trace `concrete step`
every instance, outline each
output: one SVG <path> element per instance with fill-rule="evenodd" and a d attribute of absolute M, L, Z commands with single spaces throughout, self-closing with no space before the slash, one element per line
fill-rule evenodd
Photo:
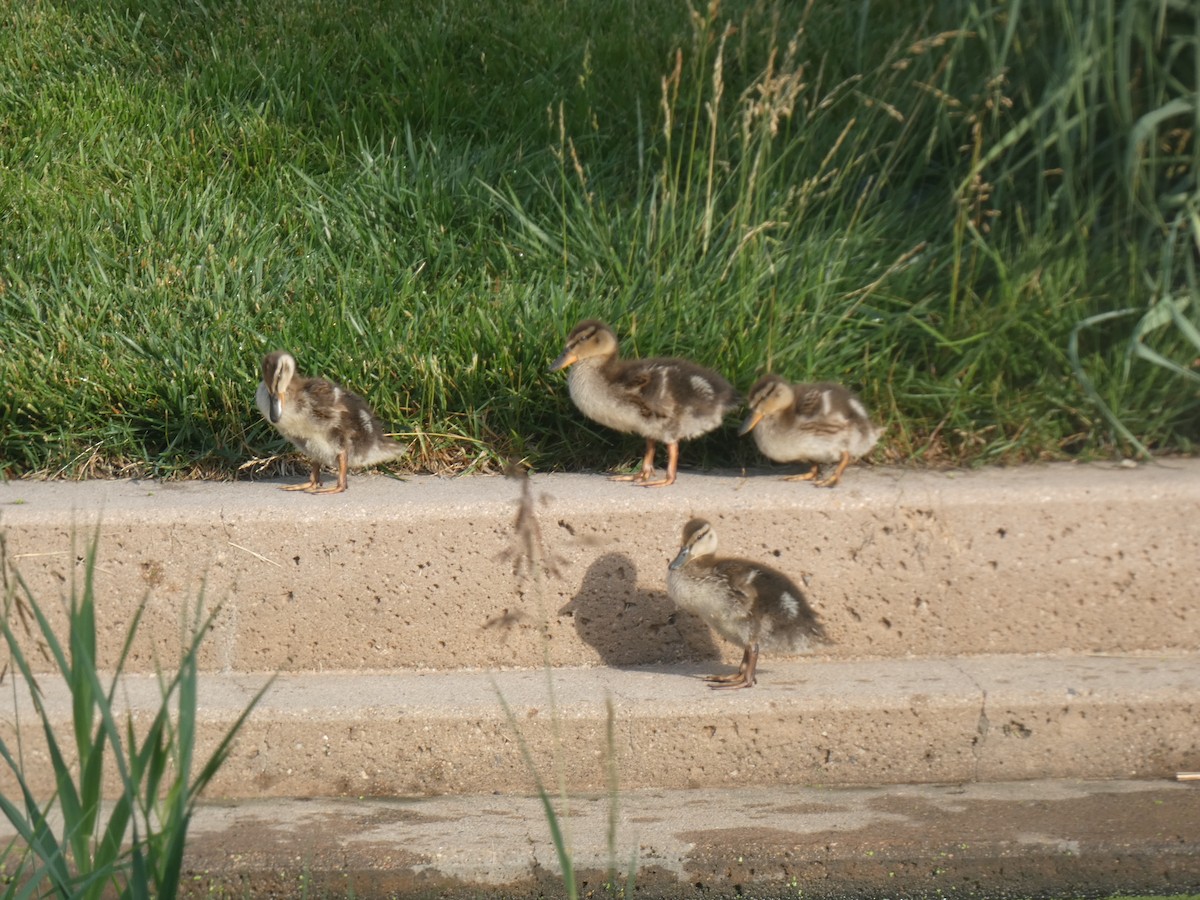
<path fill-rule="evenodd" d="M 834 641 L 829 659 L 940 657 L 976 654 L 1186 652 L 1200 646 L 1200 617 L 1193 614 L 1200 569 L 1200 460 L 1174 459 L 1153 466 L 1065 465 L 955 472 L 855 468 L 834 491 L 780 481 L 777 473 L 708 475 L 685 472 L 674 487 L 650 491 L 595 475 L 534 476 L 526 528 L 514 528 L 522 483 L 495 477 L 455 478 L 354 476 L 346 494 L 319 496 L 282 492 L 273 483 L 11 482 L 0 485 L 0 527 L 7 537 L 8 555 L 38 597 L 60 597 L 80 577 L 88 537 L 99 529 L 98 594 L 102 660 L 113 660 L 138 602 L 149 601 L 130 667 L 147 673 L 171 654 L 198 594 L 224 607 L 204 646 L 203 665 L 212 672 L 438 669 L 657 664 L 741 657 L 690 615 L 677 612 L 665 594 L 665 566 L 676 551 L 683 522 L 695 515 L 714 521 L 724 553 L 768 561 L 804 582 Z M 540 556 L 542 580 L 511 574 L 527 546 Z"/>
<path fill-rule="evenodd" d="M 712 668 L 693 664 L 625 669 L 598 667 L 539 671 L 286 674 L 278 679 L 250 720 L 208 795 L 214 798 L 387 797 L 531 792 L 535 771 L 547 785 L 563 784 L 570 792 L 604 792 L 612 753 L 622 790 L 968 782 L 1045 778 L 1139 778 L 1168 776 L 1200 762 L 1200 655 L 1181 656 L 1007 657 L 859 661 L 765 660 L 754 690 L 712 691 L 699 678 Z M 197 727 L 201 749 L 207 752 L 265 680 L 261 675 L 225 674 L 203 678 Z M 37 742 L 30 701 L 24 697 L 0 718 L 0 736 L 12 746 L 14 721 L 23 723 L 24 750 L 35 791 L 51 790 L 50 765 Z M 158 706 L 159 687 L 152 676 L 129 676 L 117 692 L 141 722 Z M 57 730 L 68 726 L 71 699 L 63 684 L 43 678 L 41 686 Z M 533 772 L 522 757 L 520 740 L 531 753 Z M 612 701 L 612 741 L 608 739 L 608 701 Z M 11 791 L 11 777 L 3 777 L 0 790 Z M 508 720 L 500 698 L 513 710 Z"/>

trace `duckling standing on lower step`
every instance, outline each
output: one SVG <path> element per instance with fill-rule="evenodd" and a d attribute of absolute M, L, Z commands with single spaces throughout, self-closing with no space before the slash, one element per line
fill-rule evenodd
<path fill-rule="evenodd" d="M 739 429 L 739 435 L 753 430 L 755 442 L 763 454 L 778 463 L 807 462 L 812 466 L 807 473 L 789 477 L 784 480 L 812 480 L 817 487 L 834 487 L 850 462 L 869 453 L 882 433 L 871 421 L 865 406 L 855 394 L 841 385 L 830 383 L 790 384 L 777 375 L 767 375 L 758 381 L 750 391 L 748 402 L 751 412 Z M 836 463 L 835 473 L 824 480 L 817 481 L 821 463 Z"/>
<path fill-rule="evenodd" d="M 669 565 L 667 580 L 668 594 L 679 607 L 699 615 L 726 639 L 746 648 L 737 674 L 705 678 L 713 688 L 731 689 L 752 687 L 756 681 L 756 668 L 760 649 L 799 653 L 828 640 L 823 628 L 801 589 L 784 574 L 768 566 L 741 559 L 720 559 L 716 557 L 717 539 L 712 526 L 705 520 L 697 518 L 687 522 L 683 529 L 681 550 Z"/>
<path fill-rule="evenodd" d="M 647 441 L 641 472 L 635 476 L 618 476 L 613 480 L 630 480 L 648 488 L 671 485 L 676 479 L 680 440 L 695 438 L 717 428 L 739 400 L 735 389 L 721 376 L 688 360 L 673 358 L 619 359 L 617 338 L 611 328 L 602 322 L 590 320 L 579 323 L 568 337 L 564 351 L 552 364 L 550 372 L 573 366 L 567 378 L 571 399 L 586 417 L 618 431 L 642 435 Z M 668 462 L 665 478 L 653 480 L 656 442 L 667 444 Z"/>
<path fill-rule="evenodd" d="M 332 382 L 321 378 L 307 378 L 297 373 L 295 359 L 285 351 L 275 351 L 265 356 L 262 365 L 262 381 L 257 388 L 256 404 L 263 417 L 311 460 L 311 479 L 304 484 L 283 486 L 282 490 L 302 490 L 312 493 L 337 493 L 347 490 L 347 468 L 368 466 L 389 460 L 405 452 L 409 448 L 385 435 L 385 429 L 363 399 Z M 321 487 L 321 465 L 336 466 L 338 477 L 336 487 Z"/>

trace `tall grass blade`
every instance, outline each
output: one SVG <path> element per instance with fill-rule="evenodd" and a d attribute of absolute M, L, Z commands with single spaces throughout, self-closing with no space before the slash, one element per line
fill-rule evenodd
<path fill-rule="evenodd" d="M 551 838 L 559 864 L 566 895 L 570 900 L 578 900 L 578 886 L 574 873 L 572 856 L 564 836 L 559 817 L 541 779 L 527 744 L 520 730 L 517 719 L 503 694 L 493 680 L 493 688 L 515 735 L 521 756 L 533 780 L 550 832 Z"/>
<path fill-rule="evenodd" d="M 46 891 L 75 900 L 113 894 L 136 898 L 172 898 L 178 895 L 186 833 L 196 801 L 228 754 L 230 743 L 272 682 L 263 686 L 229 729 L 197 776 L 192 775 L 199 679 L 198 654 L 203 636 L 215 613 L 204 619 L 197 604 L 197 628 L 184 651 L 176 671 L 165 679 L 160 676 L 161 703 L 143 739 L 136 735 L 131 714 L 121 723 L 115 697 L 145 603 L 130 621 L 110 685 L 101 684 L 96 657 L 95 576 L 98 532 L 86 553 L 82 585 L 74 585 L 67 609 L 69 659 L 40 604 L 16 569 L 11 583 L 4 535 L 0 532 L 0 564 L 5 574 L 5 619 L 1 626 L 11 658 L 30 696 L 50 755 L 56 787 L 53 796 L 39 801 L 30 790 L 23 762 L 0 740 L 0 759 L 10 770 L 21 791 L 24 809 L 0 796 L 0 811 L 10 820 L 19 838 L 19 868 L 27 879 L 18 895 L 31 896 Z M 63 737 L 56 732 L 53 718 L 12 623 L 19 617 L 7 614 L 17 609 L 29 609 L 38 629 L 32 633 L 44 644 L 57 668 L 51 677 L 62 678 L 72 694 L 70 731 L 77 757 L 72 763 L 62 751 Z M 119 787 L 113 800 L 104 798 L 105 771 L 115 768 Z M 62 820 L 61 838 L 54 833 L 48 812 L 53 806 Z"/>
<path fill-rule="evenodd" d="M 1104 401 L 1081 361 L 1079 351 L 1079 335 L 1084 329 L 1091 328 L 1106 322 L 1127 317 L 1136 313 L 1136 309 L 1122 309 L 1092 316 L 1081 322 L 1072 330 L 1068 343 L 1068 353 L 1076 378 L 1083 387 L 1091 401 L 1115 430 L 1143 457 L 1150 457 L 1150 452 L 1113 412 L 1109 405 Z"/>

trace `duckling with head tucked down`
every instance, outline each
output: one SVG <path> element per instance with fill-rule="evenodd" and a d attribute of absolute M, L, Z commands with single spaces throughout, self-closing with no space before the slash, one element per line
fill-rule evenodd
<path fill-rule="evenodd" d="M 262 365 L 262 381 L 257 387 L 256 404 L 263 417 L 310 459 L 312 468 L 309 481 L 303 484 L 283 486 L 282 490 L 302 490 L 312 493 L 338 493 L 346 490 L 348 468 L 369 466 L 395 458 L 409 448 L 386 435 L 384 427 L 363 399 L 332 382 L 321 378 L 307 378 L 297 373 L 295 359 L 285 351 L 275 351 L 265 356 Z M 334 487 L 321 487 L 321 465 L 336 467 L 339 476 Z"/>
<path fill-rule="evenodd" d="M 717 428 L 739 400 L 735 389 L 720 375 L 683 358 L 618 359 L 618 341 L 612 329 L 601 321 L 589 320 L 579 323 L 569 335 L 563 353 L 553 362 L 550 372 L 572 367 L 568 376 L 569 393 L 576 406 L 589 418 L 618 431 L 642 435 L 647 443 L 641 471 L 637 476 L 617 476 L 615 480 L 629 480 L 646 487 L 668 486 L 676 480 L 680 441 L 697 437 Z M 667 444 L 668 462 L 665 478 L 653 480 L 656 442 Z"/>
<path fill-rule="evenodd" d="M 812 480 L 817 487 L 834 487 L 850 462 L 869 453 L 882 433 L 871 421 L 865 406 L 855 394 L 841 385 L 831 383 L 791 384 L 776 375 L 766 375 L 749 392 L 748 403 L 751 411 L 739 429 L 739 435 L 754 431 L 755 442 L 763 454 L 778 463 L 807 462 L 812 465 L 807 473 L 788 477 L 784 480 Z M 817 481 L 821 463 L 838 463 L 835 472 L 824 480 Z"/>
<path fill-rule="evenodd" d="M 745 648 L 737 674 L 706 677 L 711 687 L 725 689 L 748 688 L 756 684 L 756 668 L 760 649 L 798 654 L 828 640 L 823 628 L 801 589 L 784 574 L 768 566 L 741 559 L 716 558 L 717 539 L 710 522 L 697 518 L 687 522 L 683 529 L 681 550 L 668 567 L 668 594 L 678 606 L 700 616 L 726 639 Z"/>

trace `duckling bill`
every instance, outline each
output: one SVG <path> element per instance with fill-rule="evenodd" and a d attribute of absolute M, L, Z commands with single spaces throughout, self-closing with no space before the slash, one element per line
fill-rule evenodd
<path fill-rule="evenodd" d="M 647 441 L 640 474 L 633 476 L 617 476 L 616 480 L 629 480 L 646 487 L 668 486 L 676 481 L 680 441 L 695 438 L 717 428 L 739 400 L 731 384 L 719 374 L 686 359 L 670 358 L 619 359 L 617 336 L 607 324 L 592 319 L 579 323 L 569 335 L 563 353 L 552 363 L 551 372 L 571 367 L 568 377 L 569 394 L 577 407 L 590 419 L 621 432 L 638 434 Z M 656 446 L 660 442 L 667 445 L 668 461 L 665 478 L 655 480 L 654 465 Z"/>
<path fill-rule="evenodd" d="M 256 391 L 256 405 L 263 417 L 310 459 L 311 477 L 305 484 L 284 486 L 282 490 L 302 490 L 312 493 L 338 493 L 346 490 L 348 468 L 369 466 L 395 458 L 405 452 L 407 447 L 387 436 L 385 428 L 362 398 L 326 379 L 306 377 L 298 373 L 293 356 L 285 351 L 274 351 L 265 356 L 262 363 L 262 379 Z M 337 484 L 331 487 L 321 487 L 321 466 L 337 468 Z"/>
<path fill-rule="evenodd" d="M 784 574 L 768 566 L 742 559 L 716 557 L 717 537 L 709 521 L 697 518 L 687 522 L 683 529 L 680 551 L 668 567 L 668 594 L 679 607 L 698 615 L 727 640 L 745 648 L 737 674 L 707 676 L 711 688 L 738 689 L 754 687 L 760 650 L 800 653 L 828 640 L 824 629 L 802 590 Z"/>
<path fill-rule="evenodd" d="M 755 384 L 748 396 L 750 412 L 739 429 L 740 436 L 753 431 L 756 444 L 765 456 L 779 463 L 807 462 L 811 466 L 806 473 L 789 477 L 784 480 L 812 480 L 817 487 L 833 487 L 838 483 L 850 462 L 869 454 L 882 432 L 872 422 L 864 404 L 851 390 L 834 383 L 791 384 L 776 375 L 766 375 Z M 817 480 L 823 463 L 837 463 L 834 474 L 823 480 Z"/>

